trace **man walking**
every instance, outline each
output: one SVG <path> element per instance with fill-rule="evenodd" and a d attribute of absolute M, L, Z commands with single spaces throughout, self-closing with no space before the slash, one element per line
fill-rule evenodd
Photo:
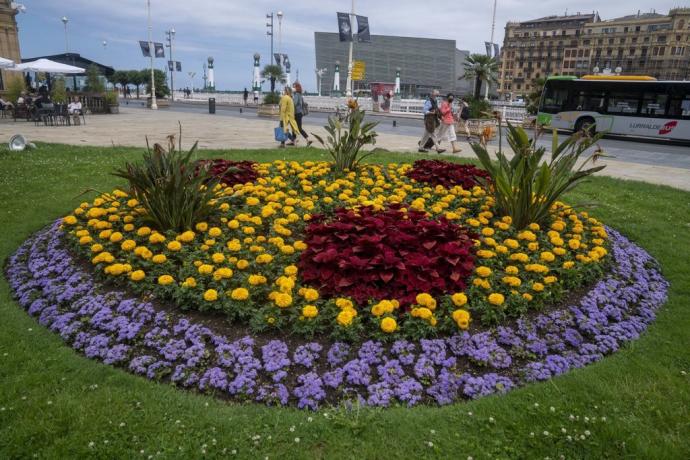
<path fill-rule="evenodd" d="M 248 100 L 248 96 L 249 94 L 247 89 L 245 86 L 243 93 L 243 98 L 244 106 L 247 106 Z"/>
<path fill-rule="evenodd" d="M 431 146 L 436 148 L 437 153 L 442 153 L 446 150 L 439 147 L 438 140 L 435 133 L 440 124 L 439 115 L 439 110 L 437 100 L 439 94 L 439 90 L 434 89 L 429 97 L 425 102 L 423 108 L 425 132 L 422 138 L 419 142 L 419 152 L 424 153 L 428 152 L 426 145 L 430 139 L 433 145 Z"/>

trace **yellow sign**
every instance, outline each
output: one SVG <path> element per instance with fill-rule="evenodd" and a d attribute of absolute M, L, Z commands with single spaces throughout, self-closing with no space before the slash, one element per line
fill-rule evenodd
<path fill-rule="evenodd" d="M 363 80 L 365 79 L 366 69 L 366 65 L 364 61 L 353 61 L 352 78 L 352 80 Z"/>

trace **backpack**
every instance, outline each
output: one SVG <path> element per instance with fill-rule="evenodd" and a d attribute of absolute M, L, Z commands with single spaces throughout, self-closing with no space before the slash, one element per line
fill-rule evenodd
<path fill-rule="evenodd" d="M 302 96 L 302 112 L 303 116 L 308 116 L 309 114 L 309 106 L 305 99 Z"/>
<path fill-rule="evenodd" d="M 468 120 L 470 117 L 470 111 L 468 106 L 463 106 L 462 110 L 461 111 L 460 118 L 463 120 Z"/>

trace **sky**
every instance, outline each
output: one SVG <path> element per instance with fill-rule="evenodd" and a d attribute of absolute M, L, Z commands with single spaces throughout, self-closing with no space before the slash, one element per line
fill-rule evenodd
<path fill-rule="evenodd" d="M 282 52 L 289 54 L 295 80 L 295 70 L 299 70 L 299 78 L 308 91 L 315 88 L 315 65 L 314 32 L 337 32 L 336 11 L 349 11 L 352 3 L 346 0 L 293 0 L 289 2 L 266 0 L 151 0 L 153 41 L 165 42 L 165 31 L 172 27 L 176 30 L 174 59 L 182 62 L 183 72 L 175 74 L 175 86 L 202 86 L 203 65 L 209 55 L 215 58 L 216 88 L 220 90 L 237 90 L 251 86 L 253 70 L 253 53 L 260 52 L 262 66 L 266 63 L 270 49 L 270 37 L 266 36 L 266 13 L 283 11 L 280 46 Z M 17 16 L 20 33 L 20 45 L 23 58 L 62 53 L 65 49 L 65 33 L 61 17 L 68 17 L 67 35 L 69 51 L 118 69 L 140 69 L 149 66 L 149 60 L 141 55 L 138 40 L 147 40 L 147 19 L 146 0 L 18 0 L 26 6 L 26 12 Z M 355 13 L 368 16 L 372 34 L 454 39 L 458 48 L 484 53 L 484 42 L 490 40 L 493 4 L 492 0 L 356 0 Z M 662 15 L 683 1 L 591 0 L 498 0 L 494 41 L 502 45 L 506 21 L 522 21 L 555 14 L 598 11 L 603 20 L 650 10 L 650 4 Z M 274 49 L 278 50 L 278 23 L 275 19 Z M 158 69 L 167 67 L 165 59 L 159 59 L 154 63 Z M 187 74 L 196 71 L 193 81 Z"/>

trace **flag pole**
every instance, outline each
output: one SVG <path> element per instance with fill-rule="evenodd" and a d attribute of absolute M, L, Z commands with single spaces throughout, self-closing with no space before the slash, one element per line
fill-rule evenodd
<path fill-rule="evenodd" d="M 497 0 L 494 0 L 493 11 L 492 23 L 491 32 L 491 49 L 493 49 L 494 38 L 495 26 L 496 16 Z M 488 99 L 489 93 L 489 88 L 490 82 L 487 78 L 485 90 L 485 99 L 489 100 Z M 495 55 L 494 58 L 496 57 Z"/>
<path fill-rule="evenodd" d="M 350 42 L 349 48 L 348 69 L 346 85 L 346 93 L 347 97 L 352 97 L 353 94 L 352 89 L 352 81 L 353 59 L 354 33 Z M 355 20 L 355 2 L 356 1 L 352 0 L 351 5 L 350 24 L 353 25 Z"/>
<path fill-rule="evenodd" d="M 152 34 L 151 11 L 151 7 L 150 0 L 147 0 L 148 20 L 148 37 L 150 57 L 151 86 L 151 110 L 157 110 L 158 108 L 156 100 L 155 89 L 154 66 L 154 56 L 155 50 L 152 41 Z"/>

